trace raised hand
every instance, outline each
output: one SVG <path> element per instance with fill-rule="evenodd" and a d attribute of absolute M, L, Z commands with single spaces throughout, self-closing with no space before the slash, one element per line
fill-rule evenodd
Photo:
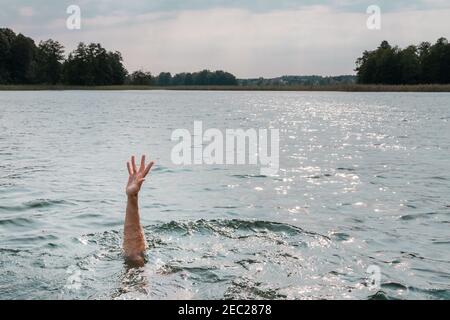
<path fill-rule="evenodd" d="M 141 162 L 138 170 L 137 169 L 134 156 L 131 157 L 131 164 L 127 161 L 127 166 L 129 177 L 126 189 L 126 194 L 129 196 L 137 196 L 145 179 L 145 178 L 153 166 L 154 162 L 152 161 L 145 167 L 145 155 L 142 155 Z"/>

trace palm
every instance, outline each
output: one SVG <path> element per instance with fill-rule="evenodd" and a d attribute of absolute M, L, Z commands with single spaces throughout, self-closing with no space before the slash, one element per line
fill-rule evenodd
<path fill-rule="evenodd" d="M 130 176 L 128 182 L 126 190 L 126 192 L 128 195 L 137 194 L 140 190 L 142 183 L 143 182 L 138 182 L 140 178 L 139 179 L 139 174 L 138 174 L 134 176 Z"/>
<path fill-rule="evenodd" d="M 135 160 L 134 156 L 131 157 L 131 164 L 127 161 L 127 166 L 129 174 L 129 177 L 126 189 L 126 194 L 130 196 L 138 194 L 145 179 L 150 170 L 154 163 L 152 160 L 146 167 L 145 164 L 145 157 L 143 154 L 139 168 L 136 167 Z"/>

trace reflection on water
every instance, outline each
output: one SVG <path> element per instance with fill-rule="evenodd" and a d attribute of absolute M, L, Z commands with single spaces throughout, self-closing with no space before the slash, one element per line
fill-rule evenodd
<path fill-rule="evenodd" d="M 450 142 L 448 94 L 402 94 L 250 92 L 84 92 L 1 92 L 0 98 L 0 298 L 9 299 L 166 299 L 234 299 L 238 298 L 273 299 L 351 298 L 372 299 L 398 298 L 449 299 L 450 236 L 449 232 L 450 198 L 450 167 L 448 159 Z M 174 166 L 170 160 L 170 133 L 177 128 L 192 129 L 194 120 L 202 120 L 205 126 L 217 128 L 280 128 L 280 171 L 277 177 L 262 176 L 255 166 Z M 121 255 L 122 229 L 125 206 L 124 186 L 127 173 L 124 164 L 130 153 L 148 153 L 158 162 L 140 197 L 142 220 L 149 246 L 145 268 L 127 269 Z M 373 287 L 368 268 L 374 266 L 380 269 L 380 287 Z"/>

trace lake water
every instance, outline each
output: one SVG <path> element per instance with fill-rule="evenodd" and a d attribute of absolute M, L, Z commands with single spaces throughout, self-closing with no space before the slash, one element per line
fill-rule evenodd
<path fill-rule="evenodd" d="M 104 91 L 70 91 L 66 92 L 0 92 L 0 299 L 142 299 L 187 298 L 362 299 L 385 298 L 414 299 L 450 299 L 450 94 L 408 93 L 249 92 Z M 169 157 L 172 148 L 171 133 L 178 128 L 192 129 L 195 120 L 202 121 L 204 128 L 280 128 L 280 169 L 277 176 L 262 176 L 257 165 L 208 165 L 186 166 L 174 165 Z M 122 229 L 126 200 L 124 189 L 127 178 L 126 161 L 131 154 L 149 154 L 157 162 L 140 195 L 141 217 L 149 245 L 146 267 L 139 269 L 127 269 L 121 256 Z"/>

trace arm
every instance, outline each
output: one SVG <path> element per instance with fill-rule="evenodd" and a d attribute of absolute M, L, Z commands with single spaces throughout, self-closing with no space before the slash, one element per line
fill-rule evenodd
<path fill-rule="evenodd" d="M 126 193 L 128 198 L 127 203 L 124 227 L 124 237 L 123 248 L 125 260 L 132 265 L 139 266 L 144 266 L 144 255 L 146 248 L 146 243 L 144 234 L 140 222 L 138 202 L 138 195 L 142 185 L 154 162 L 152 161 L 145 167 L 145 156 L 142 157 L 139 169 L 136 168 L 135 157 L 131 156 L 131 163 L 127 162 L 129 177 L 126 189 Z"/>

